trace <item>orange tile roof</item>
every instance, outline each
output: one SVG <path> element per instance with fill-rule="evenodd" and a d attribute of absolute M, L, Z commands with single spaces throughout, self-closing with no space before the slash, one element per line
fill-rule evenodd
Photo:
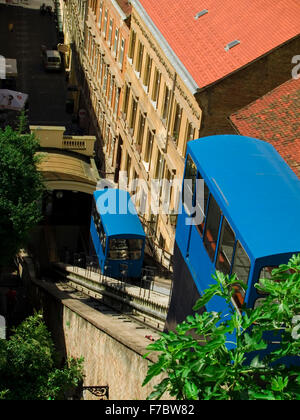
<path fill-rule="evenodd" d="M 300 34 L 300 0 L 227 0 L 223 1 L 209 0 L 202 1 L 188 0 L 133 0 L 132 5 L 136 3 L 141 5 L 154 24 L 166 40 L 173 51 L 191 75 L 199 88 L 206 87 L 249 63 L 296 36 Z M 240 44 L 225 52 L 226 44 L 239 39 Z M 195 15 L 205 8 L 209 12 L 196 20 Z"/>
<path fill-rule="evenodd" d="M 298 80 L 292 79 L 267 94 L 241 110 L 231 115 L 230 119 L 240 134 L 261 139 L 267 141 L 273 145 L 294 171 L 300 179 L 300 77 Z"/>

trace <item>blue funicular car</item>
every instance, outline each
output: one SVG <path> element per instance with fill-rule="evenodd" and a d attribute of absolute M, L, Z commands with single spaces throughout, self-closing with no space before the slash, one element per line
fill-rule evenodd
<path fill-rule="evenodd" d="M 109 188 L 94 192 L 90 231 L 93 247 L 92 253 L 97 255 L 101 271 L 105 275 L 115 278 L 140 278 L 142 271 L 146 236 L 134 205 L 128 192 L 123 190 Z"/>
<path fill-rule="evenodd" d="M 262 297 L 254 286 L 262 278 L 267 278 L 274 267 L 288 262 L 292 255 L 300 253 L 300 181 L 295 174 L 271 144 L 257 139 L 235 135 L 216 135 L 195 140 L 188 143 L 184 178 L 193 182 L 183 187 L 176 232 L 174 256 L 174 283 L 170 307 L 166 324 L 166 330 L 172 330 L 189 315 L 193 313 L 194 304 L 213 281 L 212 274 L 217 270 L 227 274 L 236 273 L 239 280 L 248 285 L 246 295 L 238 286 L 231 304 L 239 311 L 243 304 L 250 308 L 255 307 Z M 224 311 L 226 303 L 216 296 L 205 308 L 209 311 Z M 196 179 L 203 181 L 202 194 L 196 196 Z M 200 222 L 191 223 L 197 213 L 202 215 Z M 184 195 L 192 197 L 190 205 L 183 200 Z"/>

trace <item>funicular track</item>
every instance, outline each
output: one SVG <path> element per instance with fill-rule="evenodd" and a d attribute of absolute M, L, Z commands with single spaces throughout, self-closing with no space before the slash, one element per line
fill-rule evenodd
<path fill-rule="evenodd" d="M 144 328 L 149 329 L 148 334 L 155 333 L 163 331 L 167 314 L 169 303 L 169 296 L 152 290 L 150 285 L 138 286 L 114 279 L 103 276 L 99 273 L 61 263 L 53 263 L 48 273 L 43 277 L 45 281 L 50 281 L 55 284 L 61 290 L 72 294 L 72 297 L 83 300 L 90 306 L 105 313 L 106 312 L 114 311 L 123 322 L 134 322 L 138 324 L 138 328 Z"/>

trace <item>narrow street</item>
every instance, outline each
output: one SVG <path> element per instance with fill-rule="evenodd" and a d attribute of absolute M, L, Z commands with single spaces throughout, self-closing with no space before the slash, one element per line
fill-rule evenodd
<path fill-rule="evenodd" d="M 18 72 L 17 87 L 18 91 L 29 94 L 29 122 L 33 125 L 64 125 L 71 120 L 71 115 L 66 113 L 65 109 L 66 97 L 66 84 L 64 70 L 58 73 L 52 72 L 47 72 L 43 69 L 41 57 L 41 45 L 45 45 L 47 48 L 52 49 L 57 46 L 57 35 L 54 18 L 48 15 L 42 16 L 38 10 L 20 7 L 8 7 L 0 3 L 0 37 L 1 41 L 0 54 L 7 58 L 13 58 L 17 59 Z"/>

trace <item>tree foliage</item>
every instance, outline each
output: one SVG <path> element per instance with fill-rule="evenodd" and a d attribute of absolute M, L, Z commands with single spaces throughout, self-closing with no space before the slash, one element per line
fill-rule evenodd
<path fill-rule="evenodd" d="M 271 279 L 265 279 L 255 286 L 263 296 L 255 309 L 243 309 L 242 313 L 237 312 L 230 303 L 237 280 L 235 275 L 228 277 L 217 271 L 213 277 L 215 281 L 193 308 L 196 310 L 204 306 L 215 296 L 225 299 L 228 307 L 229 313 L 206 312 L 187 317 L 186 321 L 178 325 L 175 332 L 162 333 L 160 339 L 148 346 L 149 350 L 159 352 L 158 362 L 150 366 L 143 385 L 148 383 L 154 376 L 164 373 L 166 377 L 154 389 L 148 399 L 160 399 L 167 390 L 175 399 L 228 400 L 287 400 L 300 399 L 300 366 L 298 366 L 300 353 L 300 321 L 300 255 L 292 257 L 289 263 L 273 270 Z"/>
<path fill-rule="evenodd" d="M 24 127 L 26 126 L 26 119 L 23 114 L 20 118 L 18 130 L 14 130 L 8 126 L 3 130 L 0 129 L 0 147 L 1 151 L 0 158 L 0 265 L 6 263 L 18 250 L 25 242 L 31 229 L 40 220 L 40 202 L 42 195 L 43 187 L 42 178 L 37 169 L 37 165 L 41 158 L 36 154 L 39 148 L 39 144 L 36 138 L 31 134 L 23 134 Z"/>
<path fill-rule="evenodd" d="M 55 359 L 55 349 L 50 334 L 45 325 L 42 315 L 39 313 L 28 318 L 19 326 L 14 330 L 14 334 L 8 341 L 4 340 L 0 340 L 0 399 L 11 400 L 49 400 L 64 399 L 67 394 L 79 385 L 83 378 L 82 367 L 83 360 L 69 359 L 65 367 L 61 369 L 56 366 Z"/>

